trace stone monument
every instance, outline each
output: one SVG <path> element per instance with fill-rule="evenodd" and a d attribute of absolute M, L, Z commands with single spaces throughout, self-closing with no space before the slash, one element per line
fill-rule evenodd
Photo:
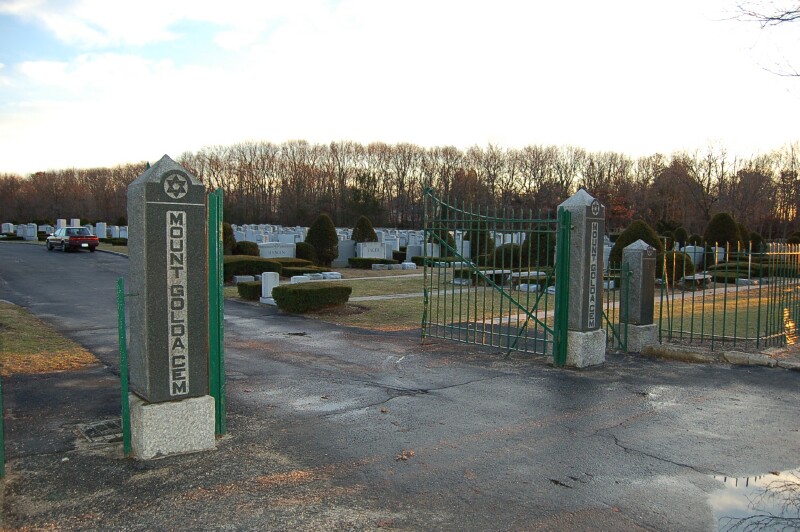
<path fill-rule="evenodd" d="M 658 343 L 658 332 L 657 327 L 654 323 L 654 288 L 656 265 L 656 250 L 640 239 L 624 248 L 622 255 L 623 270 L 627 268 L 630 272 L 629 283 L 622 282 L 621 301 L 628 301 L 627 316 L 623 315 L 623 319 L 627 324 L 627 348 L 629 352 L 641 352 L 643 347 Z"/>
<path fill-rule="evenodd" d="M 209 394 L 208 357 L 208 298 L 207 215 L 205 186 L 167 155 L 138 177 L 128 188 L 128 212 L 131 234 L 129 241 L 130 351 L 131 417 L 133 453 L 140 458 L 210 449 L 215 447 L 215 401 Z"/>
<path fill-rule="evenodd" d="M 602 302 L 603 252 L 605 228 L 605 208 L 600 202 L 582 189 L 559 205 L 571 213 L 571 225 L 569 279 L 570 277 L 566 365 L 579 368 L 603 363 L 605 359 L 606 341 L 606 334 L 602 327 Z"/>

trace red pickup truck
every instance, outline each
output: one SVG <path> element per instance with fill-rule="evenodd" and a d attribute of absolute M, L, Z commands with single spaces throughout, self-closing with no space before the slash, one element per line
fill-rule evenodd
<path fill-rule="evenodd" d="M 46 244 L 47 250 L 50 251 L 57 247 L 64 251 L 84 249 L 88 249 L 90 252 L 94 252 L 99 243 L 98 237 L 91 234 L 91 233 L 86 227 L 65 227 L 57 229 L 52 235 L 47 236 Z"/>

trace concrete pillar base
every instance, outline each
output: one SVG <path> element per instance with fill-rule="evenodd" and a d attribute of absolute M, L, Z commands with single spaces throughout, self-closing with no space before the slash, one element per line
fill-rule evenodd
<path fill-rule="evenodd" d="M 606 334 L 604 330 L 598 329 L 599 330 L 585 332 L 575 331 L 567 331 L 567 348 L 566 361 L 565 365 L 568 367 L 581 368 L 590 366 L 603 364 L 605 362 L 606 340 Z"/>
<path fill-rule="evenodd" d="M 658 328 L 657 324 L 641 325 L 628 324 L 627 327 L 627 352 L 640 353 L 645 346 L 658 344 Z"/>
<path fill-rule="evenodd" d="M 145 460 L 167 455 L 189 453 L 215 449 L 215 405 L 213 396 L 205 396 L 175 401 L 156 403 L 148 403 L 132 392 L 129 397 L 131 420 L 131 446 L 133 455 L 137 458 Z"/>

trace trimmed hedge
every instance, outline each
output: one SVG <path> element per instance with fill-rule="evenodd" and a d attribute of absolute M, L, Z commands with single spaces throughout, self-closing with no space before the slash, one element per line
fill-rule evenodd
<path fill-rule="evenodd" d="M 2 239 L 5 241 L 20 241 L 24 240 L 24 237 L 18 236 L 14 234 L 9 234 L 8 233 L 4 234 L 5 238 Z"/>
<path fill-rule="evenodd" d="M 291 277 L 297 275 L 302 275 L 308 273 L 316 273 L 329 272 L 330 270 L 329 268 L 314 266 L 302 266 L 300 267 L 288 266 L 282 268 L 281 276 L 286 277 Z"/>
<path fill-rule="evenodd" d="M 428 265 L 431 266 L 435 263 L 440 262 L 445 262 L 449 263 L 456 262 L 463 262 L 463 259 L 455 256 L 447 256 L 443 257 L 427 257 Z M 424 258 L 421 256 L 414 256 L 409 260 L 418 266 L 416 267 L 424 267 Z"/>
<path fill-rule="evenodd" d="M 390 259 L 366 258 L 354 257 L 348 259 L 348 263 L 352 268 L 361 269 L 371 269 L 373 264 L 398 264 L 398 261 Z"/>
<path fill-rule="evenodd" d="M 296 267 L 313 266 L 313 262 L 301 258 L 283 257 L 281 258 L 271 258 L 267 259 L 279 264 L 283 267 Z"/>
<path fill-rule="evenodd" d="M 348 301 L 353 287 L 340 283 L 311 282 L 311 283 L 288 284 L 275 287 L 272 292 L 272 296 L 279 308 L 284 311 L 294 313 L 301 313 L 331 306 L 344 304 Z"/>
<path fill-rule="evenodd" d="M 233 255 L 260 256 L 258 245 L 256 242 L 248 241 L 241 241 L 234 244 L 233 249 Z"/>
<path fill-rule="evenodd" d="M 254 300 L 259 300 L 262 292 L 262 285 L 261 281 L 250 281 L 252 282 L 237 283 L 237 290 L 239 295 L 242 299 L 256 301 Z"/>
<path fill-rule="evenodd" d="M 231 281 L 234 275 L 253 275 L 260 274 L 264 272 L 276 272 L 280 274 L 282 270 L 281 264 L 274 260 L 258 257 L 254 257 L 246 255 L 231 255 L 223 257 L 224 281 Z"/>
<path fill-rule="evenodd" d="M 111 246 L 127 246 L 128 244 L 128 239 L 126 238 L 114 238 L 110 239 Z"/>
<path fill-rule="evenodd" d="M 400 251 L 393 251 L 392 253 L 392 257 L 395 261 L 400 262 L 404 262 L 406 257 L 406 252 L 407 251 L 404 250 Z"/>

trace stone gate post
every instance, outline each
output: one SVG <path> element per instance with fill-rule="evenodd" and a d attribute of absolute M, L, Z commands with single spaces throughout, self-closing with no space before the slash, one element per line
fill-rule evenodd
<path fill-rule="evenodd" d="M 570 277 L 566 365 L 578 368 L 601 364 L 605 361 L 606 335 L 602 327 L 603 252 L 605 228 L 605 207 L 582 188 L 575 194 L 559 205 L 571 213 L 571 232 L 569 278 Z"/>
<path fill-rule="evenodd" d="M 631 352 L 641 352 L 643 347 L 658 343 L 658 335 L 657 326 L 653 323 L 654 311 L 654 285 L 656 266 L 656 250 L 640 239 L 624 248 L 622 255 L 622 265 L 627 265 L 631 273 L 629 283 L 622 283 L 621 296 L 621 301 L 628 301 L 628 315 L 623 317 L 627 324 L 627 349 Z"/>
<path fill-rule="evenodd" d="M 215 448 L 215 406 L 213 397 L 209 395 L 208 358 L 209 349 L 208 326 L 208 275 L 206 194 L 204 184 L 166 155 L 128 186 L 127 208 L 130 226 L 129 251 L 130 375 L 131 393 L 131 444 L 135 457 L 147 459 L 156 456 Z"/>

